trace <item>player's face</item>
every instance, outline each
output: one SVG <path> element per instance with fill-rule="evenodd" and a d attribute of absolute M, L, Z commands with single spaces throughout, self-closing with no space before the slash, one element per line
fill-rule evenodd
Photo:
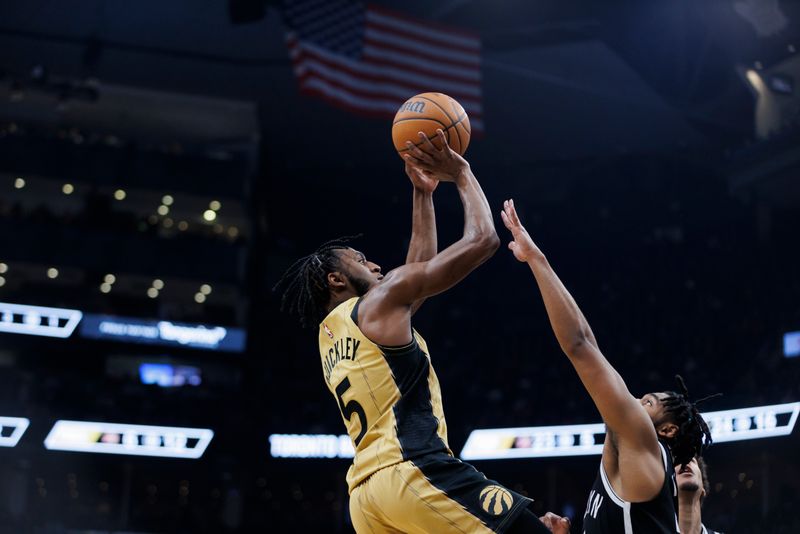
<path fill-rule="evenodd" d="M 677 465 L 675 468 L 676 478 L 679 491 L 693 493 L 699 490 L 706 491 L 703 487 L 703 482 L 700 468 L 695 457 L 689 463 L 683 466 Z"/>
<path fill-rule="evenodd" d="M 346 248 L 340 254 L 340 259 L 343 270 L 358 295 L 361 296 L 383 279 L 380 266 L 367 260 L 364 254 L 351 248 Z"/>

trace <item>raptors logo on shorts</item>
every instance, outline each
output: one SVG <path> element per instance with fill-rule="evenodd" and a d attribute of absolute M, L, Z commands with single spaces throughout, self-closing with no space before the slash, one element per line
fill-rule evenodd
<path fill-rule="evenodd" d="M 512 495 L 505 488 L 495 485 L 490 485 L 483 489 L 480 494 L 480 503 L 483 510 L 488 513 L 495 516 L 503 514 L 507 512 L 511 509 L 514 500 Z"/>

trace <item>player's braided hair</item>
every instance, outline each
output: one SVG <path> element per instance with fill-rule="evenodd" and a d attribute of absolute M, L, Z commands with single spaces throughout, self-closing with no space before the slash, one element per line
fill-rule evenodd
<path fill-rule="evenodd" d="M 679 374 L 675 376 L 680 392 L 669 391 L 662 401 L 669 421 L 677 425 L 679 429 L 672 438 L 667 439 L 676 465 L 686 465 L 696 456 L 701 456 L 706 448 L 712 443 L 711 433 L 706 423 L 697 408 L 697 404 L 722 394 L 716 394 L 706 397 L 694 402 L 690 401 L 688 390 L 683 379 Z"/>
<path fill-rule="evenodd" d="M 283 293 L 281 297 L 281 310 L 298 316 L 302 327 L 314 327 L 324 318 L 330 297 L 327 279 L 327 274 L 340 268 L 339 258 L 336 251 L 348 248 L 347 243 L 359 236 L 347 236 L 328 241 L 319 246 L 314 252 L 295 261 L 285 272 L 273 288 L 273 292 L 283 288 Z"/>

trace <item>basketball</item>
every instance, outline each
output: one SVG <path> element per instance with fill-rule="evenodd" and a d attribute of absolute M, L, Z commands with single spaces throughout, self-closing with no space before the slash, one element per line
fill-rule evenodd
<path fill-rule="evenodd" d="M 407 100 L 400 108 L 394 118 L 392 128 L 392 137 L 395 148 L 401 157 L 409 150 L 405 142 L 410 141 L 418 147 L 422 142 L 418 134 L 421 130 L 428 136 L 437 148 L 441 148 L 436 132 L 437 128 L 443 130 L 448 144 L 454 151 L 461 155 L 465 153 L 470 140 L 471 130 L 469 119 L 464 109 L 456 100 L 442 93 L 428 92 L 419 94 Z"/>

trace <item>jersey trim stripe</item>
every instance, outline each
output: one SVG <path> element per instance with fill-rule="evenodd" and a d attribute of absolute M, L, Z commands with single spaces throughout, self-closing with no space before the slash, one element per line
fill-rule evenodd
<path fill-rule="evenodd" d="M 623 512 L 624 534 L 633 534 L 631 514 L 631 502 L 624 500 L 616 494 L 606 474 L 603 463 L 601 458 L 600 467 L 600 474 L 603 485 L 608 495 L 615 504 L 621 508 Z M 661 442 L 658 442 L 665 470 L 665 476 L 669 477 L 669 466 L 666 448 Z M 677 521 L 676 516 L 676 526 L 680 532 Z"/>
<path fill-rule="evenodd" d="M 609 496 L 615 504 L 624 509 L 625 504 L 631 504 L 621 498 L 616 494 L 609 481 L 603 466 L 602 459 L 600 465 L 600 473 L 602 482 L 605 489 Z"/>
<path fill-rule="evenodd" d="M 664 464 L 665 472 L 669 472 L 669 467 L 667 457 L 667 452 L 664 446 L 660 441 L 659 445 L 662 457 L 662 460 Z"/>
<path fill-rule="evenodd" d="M 623 510 L 624 530 L 625 534 L 633 534 L 632 522 L 631 517 L 631 502 L 625 502 L 623 506 Z"/>
<path fill-rule="evenodd" d="M 601 458 L 600 467 L 600 471 L 601 479 L 606 490 L 612 500 L 616 504 L 624 509 L 626 504 L 630 505 L 630 502 L 623 499 L 617 495 L 612 487 L 605 471 L 603 463 Z M 667 456 L 667 452 L 663 444 L 660 442 L 658 443 L 661 454 L 666 476 L 668 476 L 669 466 Z M 628 510 L 631 508 L 628 505 Z"/>

